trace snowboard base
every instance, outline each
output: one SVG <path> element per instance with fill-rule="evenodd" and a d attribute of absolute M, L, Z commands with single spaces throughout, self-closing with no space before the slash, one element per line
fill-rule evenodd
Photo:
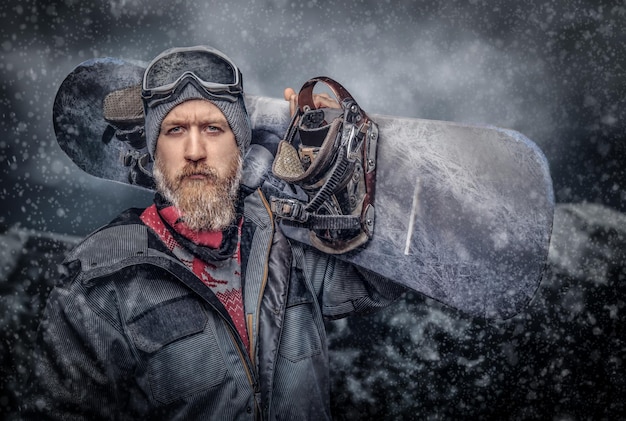
<path fill-rule="evenodd" d="M 369 114 L 379 127 L 376 169 L 375 223 L 373 237 L 363 246 L 339 257 L 475 317 L 510 318 L 521 310 L 533 296 L 539 284 L 547 259 L 554 205 L 552 184 L 546 159 L 534 143 L 518 132 L 493 127 L 466 125 L 439 121 L 394 117 Z M 141 84 L 143 65 L 111 58 L 90 60 L 78 66 L 62 83 L 54 103 L 54 126 L 59 145 L 80 168 L 94 176 L 132 185 L 124 157 L 145 155 L 146 149 L 135 150 L 130 144 L 103 134 L 112 132 L 103 116 L 102 102 L 109 92 Z M 248 95 L 246 101 L 253 128 L 253 144 L 264 145 L 273 155 L 290 122 L 288 105 L 284 100 Z M 308 230 L 280 223 L 287 237 L 311 245 Z"/>

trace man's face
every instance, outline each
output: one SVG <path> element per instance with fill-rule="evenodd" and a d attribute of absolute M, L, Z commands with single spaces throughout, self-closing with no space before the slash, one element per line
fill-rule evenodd
<path fill-rule="evenodd" d="M 235 207 L 241 174 L 242 158 L 233 133 L 223 113 L 214 104 L 200 99 L 187 101 L 175 107 L 167 114 L 162 123 L 156 146 L 154 176 L 158 191 L 181 212 L 186 223 L 193 230 L 221 231 L 234 222 L 235 216 Z"/>

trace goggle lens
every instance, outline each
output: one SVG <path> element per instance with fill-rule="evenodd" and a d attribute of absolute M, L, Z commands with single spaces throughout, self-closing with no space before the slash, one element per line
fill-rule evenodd
<path fill-rule="evenodd" d="M 187 78 L 193 79 L 210 95 L 221 97 L 234 101 L 242 92 L 242 86 L 240 73 L 234 63 L 220 53 L 203 47 L 175 49 L 157 58 L 149 65 L 144 75 L 142 90 L 143 97 L 152 103 L 155 101 L 160 102 L 168 100 L 182 81 Z"/>

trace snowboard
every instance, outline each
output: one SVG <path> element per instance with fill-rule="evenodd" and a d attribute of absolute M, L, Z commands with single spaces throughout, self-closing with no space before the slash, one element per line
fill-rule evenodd
<path fill-rule="evenodd" d="M 552 183 L 546 158 L 536 144 L 518 132 L 497 127 L 372 114 L 368 113 L 379 129 L 376 164 L 375 222 L 373 236 L 366 244 L 338 257 L 368 271 L 373 272 L 473 317 L 507 319 L 520 312 L 530 301 L 539 285 L 547 261 L 554 207 Z M 53 119 L 58 144 L 80 168 L 93 176 L 146 188 L 152 186 L 131 174 L 147 151 L 143 145 L 113 136 L 110 122 L 103 115 L 103 101 L 110 92 L 128 89 L 137 96 L 144 67 L 143 63 L 110 58 L 88 60 L 75 68 L 61 84 L 54 102 Z M 253 144 L 245 161 L 244 172 L 254 173 L 260 178 L 270 178 L 272 157 L 290 122 L 288 102 L 280 99 L 247 95 L 246 104 L 253 127 Z M 285 235 L 295 241 L 310 244 L 309 230 L 279 222 Z"/>

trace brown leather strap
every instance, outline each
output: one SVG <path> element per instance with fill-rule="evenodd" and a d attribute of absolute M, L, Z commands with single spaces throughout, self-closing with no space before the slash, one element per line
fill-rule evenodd
<path fill-rule="evenodd" d="M 316 109 L 313 98 L 313 87 L 319 82 L 325 83 L 331 90 L 341 104 L 346 99 L 352 99 L 352 97 L 348 91 L 340 84 L 329 77 L 321 76 L 320 77 L 316 77 L 309 80 L 303 85 L 299 93 L 298 105 L 302 111 L 303 107 L 307 106 L 311 109 Z"/>

